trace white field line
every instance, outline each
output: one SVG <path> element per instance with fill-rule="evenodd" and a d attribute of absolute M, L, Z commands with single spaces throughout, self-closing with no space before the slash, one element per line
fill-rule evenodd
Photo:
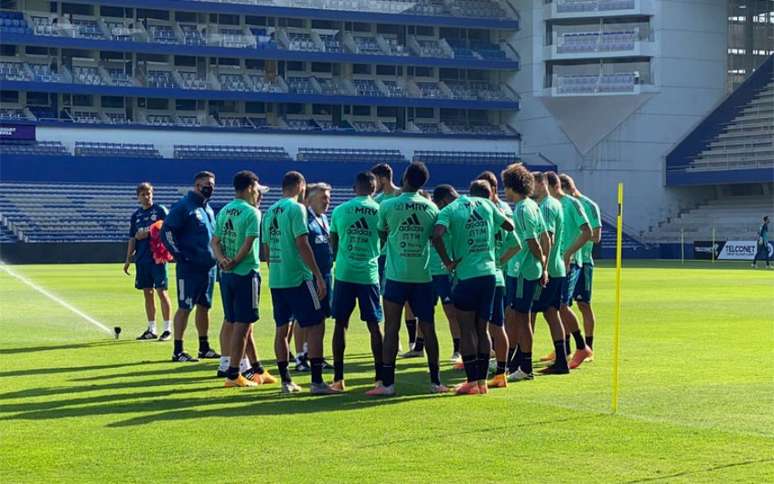
<path fill-rule="evenodd" d="M 0 261 L 0 268 L 8 274 L 36 291 L 51 300 L 71 311 L 107 334 L 112 335 L 113 331 L 102 323 L 50 292 L 34 283 L 25 277 L 9 268 L 6 264 Z"/>

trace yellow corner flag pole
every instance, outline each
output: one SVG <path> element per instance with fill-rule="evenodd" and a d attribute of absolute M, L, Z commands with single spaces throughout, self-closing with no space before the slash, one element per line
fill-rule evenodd
<path fill-rule="evenodd" d="M 618 408 L 619 392 L 619 370 L 620 348 L 621 316 L 621 284 L 622 262 L 622 230 L 623 208 L 623 183 L 618 183 L 617 228 L 616 253 L 616 298 L 613 346 L 613 366 L 612 389 L 612 413 L 616 413 Z"/>

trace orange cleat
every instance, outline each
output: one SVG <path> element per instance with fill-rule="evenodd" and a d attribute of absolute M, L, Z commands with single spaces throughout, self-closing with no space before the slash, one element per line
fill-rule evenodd
<path fill-rule="evenodd" d="M 498 374 L 500 375 L 495 375 L 492 379 L 487 382 L 488 387 L 493 388 L 507 388 L 507 379 L 505 374 Z"/>
<path fill-rule="evenodd" d="M 481 393 L 477 380 L 473 382 L 467 382 L 457 385 L 454 389 L 455 395 L 477 395 Z"/>
<path fill-rule="evenodd" d="M 575 369 L 579 367 L 583 363 L 586 358 L 593 357 L 593 352 L 587 347 L 578 350 L 574 353 L 569 365 L 569 369 Z"/>
<path fill-rule="evenodd" d="M 552 352 L 542 357 L 541 357 L 539 361 L 544 362 L 552 362 L 556 360 L 556 356 L 555 352 L 552 351 Z"/>
<path fill-rule="evenodd" d="M 256 387 L 258 384 L 253 381 L 246 378 L 240 374 L 237 379 L 233 380 L 228 378 L 225 379 L 224 386 L 225 388 L 248 387 Z"/>
<path fill-rule="evenodd" d="M 273 384 L 277 383 L 278 380 L 266 370 L 263 373 L 259 375 L 263 384 Z"/>
<path fill-rule="evenodd" d="M 338 392 L 343 392 L 347 389 L 346 388 L 344 380 L 338 380 L 340 381 L 335 381 L 331 383 L 330 387 Z"/>
<path fill-rule="evenodd" d="M 488 383 L 484 380 L 479 380 L 478 383 L 479 394 L 483 395 L 488 393 Z"/>
<path fill-rule="evenodd" d="M 387 386 L 379 385 L 374 388 L 366 392 L 366 396 L 379 397 L 385 397 L 394 396 L 396 394 L 394 385 Z"/>

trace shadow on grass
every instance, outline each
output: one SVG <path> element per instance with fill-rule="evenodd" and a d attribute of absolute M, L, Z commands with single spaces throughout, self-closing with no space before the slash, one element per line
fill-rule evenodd
<path fill-rule="evenodd" d="M 96 341 L 84 343 L 74 343 L 62 345 L 53 345 L 11 348 L 0 348 L 0 355 L 6 355 L 26 353 L 36 353 L 46 351 L 64 350 L 77 349 L 92 348 L 104 346 L 111 346 L 129 344 L 134 343 L 130 341 L 124 341 L 107 340 L 103 341 Z"/>

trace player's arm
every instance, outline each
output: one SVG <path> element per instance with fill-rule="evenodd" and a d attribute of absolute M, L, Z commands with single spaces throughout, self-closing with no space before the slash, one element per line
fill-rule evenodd
<path fill-rule="evenodd" d="M 266 261 L 267 267 L 270 263 L 270 249 L 268 244 L 267 243 L 262 243 L 264 244 L 261 244 L 262 253 L 265 263 Z"/>
<path fill-rule="evenodd" d="M 590 228 L 588 223 L 584 223 L 580 228 L 581 232 L 572 244 L 568 248 L 563 255 L 564 260 L 567 267 L 569 267 L 571 258 L 587 241 L 591 240 L 592 236 L 592 232 Z"/>
<path fill-rule="evenodd" d="M 601 225 L 600 227 L 594 228 L 592 231 L 592 236 L 591 240 L 592 240 L 594 244 L 599 244 L 601 241 L 602 230 Z"/>
<path fill-rule="evenodd" d="M 295 244 L 300 255 L 306 266 L 310 269 L 314 276 L 317 288 L 317 295 L 320 300 L 324 299 L 327 293 L 327 289 L 325 281 L 317 264 L 309 242 L 306 215 L 306 211 L 297 206 L 296 209 L 290 212 L 291 222 L 291 229 L 295 238 Z"/>
<path fill-rule="evenodd" d="M 318 299 L 324 299 L 327 293 L 327 288 L 323 277 L 314 257 L 308 238 L 308 234 L 296 236 L 295 243 L 301 257 L 305 265 L 310 269 L 316 280 Z"/>
<path fill-rule="evenodd" d="M 452 272 L 458 263 L 451 260 L 448 254 L 442 237 L 446 234 L 447 230 L 446 226 L 437 223 L 434 227 L 431 242 L 448 271 Z"/>
<path fill-rule="evenodd" d="M 175 232 L 179 232 L 183 225 L 183 209 L 173 207 L 167 216 L 162 226 L 160 239 L 162 243 L 178 262 L 185 260 L 176 240 Z"/>
<path fill-rule="evenodd" d="M 334 261 L 336 260 L 338 250 L 339 242 L 339 237 L 337 232 L 332 231 L 330 234 L 330 243 Z"/>
<path fill-rule="evenodd" d="M 592 235 L 591 239 L 594 244 L 599 244 L 601 241 L 602 228 L 601 227 L 601 216 L 599 208 L 596 204 L 592 204 L 590 209 L 587 214 L 591 229 L 592 229 Z"/>
<path fill-rule="evenodd" d="M 126 275 L 130 275 L 129 268 L 132 258 L 135 253 L 136 245 L 136 241 L 134 237 L 130 237 L 128 241 L 127 251 L 126 256 L 125 262 L 123 268 L 123 270 Z"/>
<path fill-rule="evenodd" d="M 244 242 L 233 259 L 232 260 L 232 267 L 237 265 L 243 261 L 250 253 L 253 249 L 254 240 L 258 237 L 254 236 L 247 236 Z"/>
<path fill-rule="evenodd" d="M 225 256 L 222 250 L 221 243 L 220 245 L 221 240 L 218 235 L 213 235 L 210 244 L 214 255 L 217 262 L 221 269 L 226 270 L 226 268 L 229 264 L 230 260 Z"/>

